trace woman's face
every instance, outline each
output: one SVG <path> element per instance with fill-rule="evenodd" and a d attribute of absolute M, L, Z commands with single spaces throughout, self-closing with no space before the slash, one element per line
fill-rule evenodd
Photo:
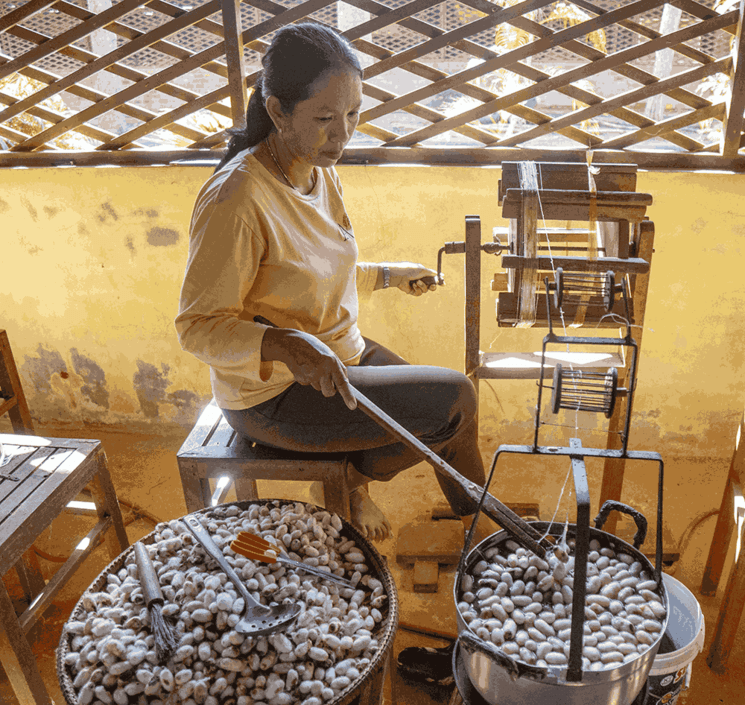
<path fill-rule="evenodd" d="M 289 117 L 276 110 L 275 124 L 280 123 L 282 138 L 295 159 L 299 159 L 313 166 L 328 167 L 335 165 L 358 125 L 362 96 L 362 83 L 358 74 L 342 70 L 323 74 L 311 87 L 311 97 L 298 103 Z"/>

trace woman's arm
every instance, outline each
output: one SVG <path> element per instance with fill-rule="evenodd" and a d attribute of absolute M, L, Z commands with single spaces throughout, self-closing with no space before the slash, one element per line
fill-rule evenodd
<path fill-rule="evenodd" d="M 348 408 L 355 409 L 356 403 L 349 384 L 345 366 L 331 349 L 314 336 L 294 329 L 272 327 L 267 327 L 262 342 L 261 351 L 262 361 L 277 361 L 285 364 L 299 384 L 310 385 L 327 397 L 332 397 L 338 390 Z"/>
<path fill-rule="evenodd" d="M 377 290 L 390 287 L 395 287 L 410 295 L 419 296 L 429 291 L 435 291 L 437 287 L 437 272 L 422 265 L 408 262 L 400 262 L 396 263 L 380 263 L 375 288 Z M 389 273 L 388 287 L 385 284 L 385 267 Z"/>

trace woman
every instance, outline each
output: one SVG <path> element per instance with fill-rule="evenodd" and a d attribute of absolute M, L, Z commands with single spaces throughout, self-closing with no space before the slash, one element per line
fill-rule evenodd
<path fill-rule="evenodd" d="M 395 287 L 417 297 L 437 287 L 424 281 L 436 273 L 420 265 L 408 263 L 357 263 L 357 247 L 334 167 L 357 126 L 362 97 L 362 71 L 351 46 L 338 33 L 312 22 L 280 28 L 262 60 L 263 70 L 248 104 L 246 129 L 233 135 L 226 156 L 199 193 L 192 218 L 189 255 L 176 325 L 182 347 L 210 365 L 213 395 L 233 429 L 263 445 L 308 452 L 348 452 L 355 469 L 350 476 L 352 520 L 370 540 L 386 539 L 391 526 L 365 490 L 367 481 L 392 479 L 398 472 L 419 462 L 421 458 L 394 440 L 361 411 L 356 411 L 350 383 L 454 465 L 463 475 L 483 486 L 484 472 L 476 437 L 476 399 L 472 383 L 460 373 L 437 367 L 411 366 L 395 354 L 361 335 L 357 327 L 357 293 Z M 470 516 L 476 508 L 455 482 L 438 476 L 442 488 L 456 514 Z"/>

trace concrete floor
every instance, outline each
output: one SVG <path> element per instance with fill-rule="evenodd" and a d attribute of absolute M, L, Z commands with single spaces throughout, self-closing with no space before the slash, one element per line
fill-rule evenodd
<path fill-rule="evenodd" d="M 98 438 L 103 442 L 114 484 L 122 503 L 130 541 L 135 541 L 152 531 L 152 519 L 167 520 L 181 516 L 186 512 L 176 464 L 176 453 L 186 435 L 181 428 L 167 428 L 159 435 L 107 428 L 80 428 L 37 426 L 38 435 L 74 438 Z M 420 464 L 386 485 L 372 484 L 371 495 L 388 517 L 394 529 L 392 537 L 376 546 L 387 558 L 398 589 L 400 608 L 400 628 L 394 643 L 394 654 L 411 645 L 444 646 L 447 641 L 405 631 L 406 624 L 447 635 L 457 633 L 451 593 L 455 568 L 441 567 L 437 594 L 424 594 L 412 592 L 412 570 L 396 563 L 396 536 L 398 529 L 408 522 L 428 519 L 433 506 L 444 502 L 429 465 Z M 694 661 L 691 687 L 679 700 L 680 705 L 745 704 L 745 637 L 740 636 L 730 657 L 728 675 L 718 676 L 707 667 L 705 657 L 712 638 L 725 581 L 716 597 L 704 598 L 697 593 L 715 522 L 711 516 L 697 526 L 683 548 L 680 560 L 669 571 L 698 597 L 705 617 L 707 634 L 704 653 Z M 43 677 L 56 704 L 64 703 L 55 672 L 55 652 L 64 623 L 79 597 L 109 561 L 105 548 L 99 546 L 85 562 L 32 632 L 33 645 Z M 38 540 L 35 547 L 48 556 L 62 557 L 70 552 L 94 522 L 89 516 L 66 516 L 58 519 Z M 385 705 L 431 705 L 450 702 L 451 690 L 409 683 L 395 673 L 386 684 Z M 267 483 L 258 483 L 261 497 L 308 499 L 308 486 L 301 483 Z M 17 701 L 4 674 L 0 670 L 0 704 L 14 705 Z M 12 596 L 21 596 L 12 572 L 5 579 Z M 49 578 L 60 563 L 42 559 L 42 565 Z M 726 570 L 731 566 L 734 552 L 732 547 Z M 231 491 L 226 501 L 236 499 Z M 7 430 L 0 423 L 0 432 Z"/>

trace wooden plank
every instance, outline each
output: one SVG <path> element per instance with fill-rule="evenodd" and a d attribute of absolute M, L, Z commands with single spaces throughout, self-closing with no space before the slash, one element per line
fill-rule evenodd
<path fill-rule="evenodd" d="M 637 130 L 615 138 L 601 142 L 600 147 L 608 149 L 621 149 L 657 136 L 664 136 L 666 132 L 679 129 L 709 119 L 722 119 L 725 112 L 725 106 L 723 102 L 714 104 L 702 109 L 692 111 L 683 115 L 664 120 L 651 126 Z"/>
<path fill-rule="evenodd" d="M 55 36 L 49 39 L 41 45 L 35 47 L 0 67 L 0 79 L 5 77 L 28 65 L 35 63 L 55 52 L 59 49 L 75 42 L 96 30 L 104 27 L 116 19 L 125 15 L 141 5 L 141 0 L 121 0 L 117 4 L 102 12 L 97 14 L 89 20 Z"/>
<path fill-rule="evenodd" d="M 465 136 L 486 144 L 497 142 L 495 135 L 471 125 L 465 125 L 454 130 Z M 446 118 L 446 116 L 434 110 L 418 104 L 413 104 L 403 110 L 431 122 L 436 122 Z M 389 92 L 369 84 L 364 84 L 363 89 L 364 94 L 369 96 L 384 103 L 391 100 L 395 99 L 395 94 Z"/>
<path fill-rule="evenodd" d="M 53 577 L 28 608 L 20 615 L 19 622 L 22 629 L 26 634 L 33 628 L 38 620 L 51 605 L 54 599 L 77 569 L 96 547 L 100 536 L 104 534 L 113 522 L 111 518 L 106 518 L 95 525 L 88 533 L 81 542 L 87 539 L 89 543 L 85 549 L 80 549 L 76 547 L 62 566 L 58 568 Z"/>
<path fill-rule="evenodd" d="M 223 419 L 221 411 L 213 399 L 200 414 L 197 421 L 179 450 L 177 454 L 180 457 L 192 450 L 200 447 L 208 443 L 209 439 L 215 431 Z"/>
<path fill-rule="evenodd" d="M 404 64 L 450 45 L 454 42 L 474 35 L 479 32 L 491 29 L 497 24 L 507 22 L 524 14 L 536 11 L 549 4 L 546 0 L 522 0 L 524 1 L 505 8 L 493 4 L 487 16 L 447 32 L 443 32 L 437 36 L 410 49 L 399 52 L 366 68 L 364 72 L 364 79 L 367 80 L 393 69 L 399 68 Z M 368 34 L 366 23 L 345 34 L 349 39 L 356 39 Z"/>
<path fill-rule="evenodd" d="M 57 124 L 63 120 L 64 116 L 46 109 L 36 106 L 27 109 L 27 113 L 53 124 Z M 87 126 L 81 126 L 78 130 L 78 132 L 95 140 L 104 140 L 109 138 L 110 134 L 100 129 Z M 19 101 L 15 98 L 4 93 L 0 92 L 0 102 L 9 105 L 13 105 Z M 20 132 L 13 133 L 21 138 L 13 140 L 21 143 L 28 139 L 28 135 Z M 19 72 L 27 76 L 27 70 Z"/>
<path fill-rule="evenodd" d="M 502 68 L 509 68 L 512 64 L 558 45 L 570 39 L 575 39 L 614 23 L 620 19 L 647 11 L 656 5 L 657 0 L 636 0 L 638 1 L 612 11 L 605 15 L 558 32 L 549 37 L 541 38 L 522 47 L 468 69 L 457 72 L 436 83 L 400 96 L 395 106 L 386 107 L 397 109 L 407 104 L 431 97 L 448 89 L 458 90 L 459 85 Z M 488 115 L 501 108 L 487 109 L 491 104 L 468 111 L 464 114 L 474 114 L 467 121 Z M 374 119 L 381 116 L 374 108 L 363 113 L 360 119 Z M 448 120 L 460 125 L 462 114 Z M 405 143 L 398 141 L 392 144 L 398 146 Z"/>
<path fill-rule="evenodd" d="M 213 0 L 189 13 L 185 13 L 180 17 L 139 36 L 113 51 L 88 63 L 83 67 L 65 76 L 55 80 L 44 88 L 17 102 L 9 109 L 0 114 L 0 120 L 7 120 L 20 113 L 33 104 L 46 100 L 73 85 L 81 82 L 95 73 L 99 72 L 149 46 L 163 38 L 192 25 L 197 20 L 212 14 L 220 8 L 217 0 Z M 187 130 L 191 139 L 199 139 L 205 136 L 195 130 Z M 156 118 L 156 113 L 142 112 Z"/>
<path fill-rule="evenodd" d="M 649 270 L 649 263 L 640 258 L 621 259 L 606 257 L 593 260 L 584 257 L 540 256 L 535 258 L 523 257 L 516 255 L 502 255 L 502 264 L 504 268 L 511 269 L 536 268 L 543 271 L 551 271 L 560 267 L 567 271 L 597 272 L 601 273 L 610 270 L 619 273 L 643 273 Z"/>
<path fill-rule="evenodd" d="M 226 86 L 191 101 L 169 112 L 154 118 L 131 130 L 109 140 L 105 144 L 97 146 L 97 150 L 121 149 L 136 144 L 136 140 L 158 129 L 165 129 L 176 121 L 202 109 L 208 109 L 218 104 L 218 101 L 228 97 L 230 88 Z"/>
<path fill-rule="evenodd" d="M 51 5 L 55 4 L 57 0 L 31 0 L 0 17 L 0 33 L 5 32 L 25 19 Z"/>
<path fill-rule="evenodd" d="M 650 270 L 645 273 L 636 274 L 633 278 L 630 295 L 635 307 L 635 326 L 631 328 L 631 334 L 637 345 L 640 354 L 643 336 L 652 258 L 654 250 L 654 224 L 650 221 L 644 221 L 639 225 L 638 240 L 636 244 L 637 256 L 649 263 Z M 605 458 L 601 485 L 599 507 L 608 499 L 620 501 L 622 493 L 625 467 L 625 460 L 616 458 Z M 626 406 L 631 402 L 631 398 L 626 396 L 616 404 L 608 426 L 607 449 L 622 449 L 622 439 L 620 434 L 625 425 Z M 619 369 L 619 386 L 627 386 L 631 355 L 627 355 L 626 367 Z M 603 529 L 611 533 L 615 533 L 618 517 L 618 513 L 611 513 Z"/>
<path fill-rule="evenodd" d="M 711 64 L 677 74 L 670 78 L 662 80 L 656 84 L 648 85 L 602 101 L 586 108 L 573 112 L 569 115 L 553 120 L 549 126 L 539 126 L 521 134 L 521 141 L 525 141 L 553 131 L 557 128 L 592 118 L 607 112 L 616 107 L 645 100 L 651 96 L 662 92 L 666 92 L 668 87 L 685 85 L 696 81 L 719 72 L 727 72 L 731 64 L 731 57 L 726 57 Z M 690 149 L 699 149 L 704 146 L 694 140 L 681 135 L 679 139 L 687 144 Z M 420 136 L 412 134 L 395 141 L 395 143 L 407 143 Z M 525 99 L 521 94 L 526 92 L 524 90 L 512 96 L 516 99 Z M 498 144 L 509 144 L 512 140 L 501 140 Z M 669 133 L 666 138 L 670 138 Z"/>
<path fill-rule="evenodd" d="M 436 82 L 447 78 L 449 74 L 413 60 L 399 67 L 432 82 Z M 549 116 L 522 105 L 515 105 L 504 108 L 504 112 L 513 114 L 535 124 L 540 124 L 551 121 Z M 497 95 L 478 86 L 463 84 L 456 89 L 462 94 L 483 102 L 487 102 L 496 99 Z M 393 133 L 388 133 L 377 126 L 372 125 L 361 117 L 357 130 L 388 143 L 398 136 Z M 359 50 L 382 61 L 389 57 L 394 56 L 392 52 L 364 40 L 356 40 L 355 47 Z M 458 48 L 482 59 L 489 59 L 497 57 L 495 53 L 476 44 L 463 41 L 456 43 Z M 534 81 L 545 80 L 550 75 L 531 67 L 520 64 L 511 66 L 511 70 Z M 593 136 L 572 126 L 558 131 L 562 134 L 583 144 L 600 141 Z M 571 87 L 560 91 L 579 100 L 591 103 L 602 99 L 588 92 Z M 443 31 L 425 24 L 428 36 L 438 36 Z M 379 89 L 371 87 L 369 83 L 363 83 L 363 91 L 367 94 L 372 94 Z M 452 131 L 460 132 L 461 128 L 456 128 Z M 387 100 L 394 99 L 388 96 Z M 619 114 L 622 120 L 625 117 Z"/>
<path fill-rule="evenodd" d="M 537 164 L 541 193 L 545 190 L 578 191 L 587 191 L 588 183 L 588 165 L 566 162 L 554 161 Z M 598 163 L 593 158 L 593 165 L 601 169 L 595 176 L 596 189 L 601 192 L 635 192 L 637 179 L 637 166 L 632 164 L 608 164 Z M 519 162 L 504 162 L 502 166 L 502 172 L 498 188 L 498 204 L 501 205 L 508 190 L 520 188 L 519 169 Z M 553 228 L 538 228 L 538 234 L 549 234 L 552 241 L 556 236 L 564 239 L 571 237 L 577 240 L 588 237 L 586 228 L 572 230 Z"/>
<path fill-rule="evenodd" d="M 246 125 L 247 92 L 245 77 L 246 73 L 243 46 L 240 40 L 241 27 L 240 4 L 241 0 L 222 0 L 222 16 L 225 35 L 225 53 L 228 70 L 228 79 L 230 92 L 233 127 L 237 129 L 245 129 Z"/>
<path fill-rule="evenodd" d="M 90 480 L 96 469 L 96 465 L 91 455 L 100 444 L 63 438 L 65 447 L 60 452 L 47 458 L 24 483 L 24 487 L 18 496 L 24 496 L 23 502 L 16 504 L 15 510 L 7 518 L 3 524 L 3 533 L 10 532 L 3 545 L 5 553 L 0 555 L 0 575 L 11 566 L 5 565 L 9 558 L 28 549 L 35 539 L 54 517 L 56 517 Z M 7 499 L 0 504 L 0 512 L 6 512 Z M 60 444 L 61 439 L 55 439 L 56 443 Z"/>
<path fill-rule="evenodd" d="M 547 93 L 559 87 L 587 77 L 644 55 L 661 47 L 675 35 L 669 35 L 638 47 L 634 47 L 581 67 L 568 71 L 534 86 L 520 90 L 491 102 L 464 112 L 430 127 L 414 131 L 391 142 L 386 146 L 410 146 L 472 120 L 480 118 L 499 110 L 506 103 L 521 102 Z M 665 92 L 668 87 L 679 87 L 721 71 L 727 71 L 731 59 L 726 58 L 631 91 L 611 99 L 603 100 L 587 108 L 573 112 L 569 115 L 552 121 L 549 125 L 540 126 L 521 134 L 522 142 L 552 131 L 554 127 L 577 123 L 608 111 L 612 108 L 630 104 L 660 92 Z M 694 36 L 698 36 L 690 27 L 674 34 L 688 33 Z M 499 144 L 509 144 L 512 140 L 500 140 Z M 491 62 L 484 62 L 479 69 Z M 406 96 L 411 96 L 415 91 Z"/>
<path fill-rule="evenodd" d="M 726 586 L 722 602 L 720 606 L 713 640 L 708 653 L 706 661 L 713 672 L 722 675 L 727 671 L 730 655 L 734 647 L 736 639 L 740 631 L 740 623 L 745 605 L 745 551 L 741 550 L 737 555 Z M 737 545 L 741 547 L 745 534 L 745 510 L 743 510 L 743 496 L 742 489 L 738 484 L 733 486 L 733 496 L 737 514 L 736 523 Z"/>
<path fill-rule="evenodd" d="M 499 352 L 501 353 L 482 353 L 479 367 L 476 371 L 477 379 L 540 379 L 541 364 L 541 355 L 536 353 Z M 605 372 L 612 367 L 623 367 L 624 362 L 621 356 L 614 352 L 606 359 L 601 362 L 583 363 L 574 360 L 571 365 L 576 369 Z M 560 360 L 546 360 L 546 367 L 551 368 Z"/>
<path fill-rule="evenodd" d="M 111 518 L 114 531 L 105 533 L 105 539 L 111 560 L 113 560 L 130 545 L 124 524 L 118 500 L 110 475 L 104 450 L 100 448 L 92 457 L 95 464 L 95 474 L 91 479 L 89 486 L 96 509 L 99 523 Z"/>
<path fill-rule="evenodd" d="M 0 582 L 0 660 L 19 703 L 39 705 L 54 705 L 47 692 L 32 650 L 18 621 L 13 604 L 1 579 Z"/>
<path fill-rule="evenodd" d="M 116 105 L 124 103 L 195 69 L 221 55 L 224 47 L 218 44 L 195 54 L 176 65 L 162 70 L 86 109 L 16 146 L 15 149 L 33 149 L 76 126 L 110 110 Z M 281 15 L 269 19 L 245 31 L 241 37 L 244 44 L 284 24 L 290 23 L 322 8 L 327 4 L 327 0 L 308 0 L 304 3 L 286 10 Z M 116 141 L 108 143 L 108 149 L 128 142 L 120 138 Z M 222 91 L 214 91 L 210 95 L 222 94 Z M 204 101 L 204 96 L 198 100 Z"/>
<path fill-rule="evenodd" d="M 0 397 L 12 397 L 13 404 L 11 408 L 0 411 L 0 414 L 9 413 L 14 433 L 21 433 L 34 434 L 33 422 L 20 379 L 6 330 L 0 330 Z"/>
<path fill-rule="evenodd" d="M 740 418 L 738 427 L 733 435 L 735 444 L 734 450 L 730 461 L 721 504 L 716 525 L 712 539 L 701 586 L 701 590 L 704 595 L 715 595 L 720 581 L 731 540 L 735 537 L 737 505 L 736 496 L 745 479 L 745 413 Z"/>
<path fill-rule="evenodd" d="M 497 320 L 500 327 L 514 327 L 521 319 L 519 305 L 519 297 L 518 292 L 500 292 L 497 301 Z M 601 328 L 619 328 L 619 324 L 617 319 L 606 317 L 608 313 L 603 303 L 596 299 L 592 299 L 588 305 L 584 320 L 586 324 Z M 548 326 L 548 317 L 546 309 L 545 295 L 539 290 L 536 308 L 536 326 Z M 575 303 L 567 302 L 563 306 L 565 320 L 570 321 L 574 320 L 579 306 Z M 616 301 L 612 312 L 618 316 L 625 317 L 625 309 L 622 301 Z M 632 306 L 632 323 L 634 315 Z"/>
<path fill-rule="evenodd" d="M 499 55 L 480 45 L 466 40 L 451 42 L 453 47 L 485 61 L 496 59 Z M 399 67 L 433 82 L 445 79 L 450 75 L 413 61 Z M 571 40 L 563 44 L 563 48 L 592 61 L 603 58 L 604 54 L 576 40 Z M 555 32 L 526 18 L 515 18 L 509 23 L 539 37 L 551 37 Z M 509 67 L 511 71 L 536 83 L 548 79 L 550 75 L 517 61 Z M 561 93 L 589 105 L 600 102 L 603 98 L 574 86 L 568 86 L 557 89 Z M 609 113 L 635 126 L 647 126 L 654 123 L 643 116 L 621 107 Z M 484 102 L 496 99 L 496 95 L 471 84 L 464 84 L 457 87 L 458 92 Z M 430 37 L 436 37 L 443 34 L 442 30 L 412 18 L 401 25 Z M 358 39 L 355 43 L 356 48 L 383 61 L 394 54 L 371 43 Z M 628 75 L 641 83 L 656 82 L 656 78 L 634 67 L 625 66 L 613 69 L 624 75 Z M 510 106 L 502 109 L 537 124 L 550 121 L 527 113 L 525 106 Z M 686 104 L 698 106 L 709 104 L 706 100 L 681 89 L 674 89 L 680 92 L 675 98 Z M 558 133 L 587 145 L 599 142 L 593 136 L 580 138 L 572 127 L 560 128 Z M 386 7 L 371 0 L 354 0 L 353 4 L 368 11 L 377 13 L 386 11 Z M 484 0 L 469 0 L 468 4 L 486 13 L 491 13 L 493 6 Z M 671 142 L 677 143 L 673 135 Z"/>
<path fill-rule="evenodd" d="M 745 110 L 745 0 L 741 0 L 739 6 L 739 18 L 736 39 L 731 53 L 733 64 L 730 76 L 730 85 L 726 101 L 727 109 L 723 126 L 722 143 L 722 154 L 726 157 L 735 157 L 740 149 L 743 126 L 743 114 Z"/>

